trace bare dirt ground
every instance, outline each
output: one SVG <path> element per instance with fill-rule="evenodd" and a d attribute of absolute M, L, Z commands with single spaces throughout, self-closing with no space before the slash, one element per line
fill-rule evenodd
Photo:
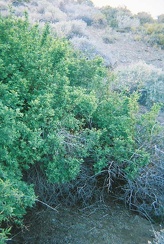
<path fill-rule="evenodd" d="M 121 204 L 109 199 L 106 203 L 102 202 L 94 204 L 88 207 L 82 209 L 77 207 L 70 208 L 66 207 L 58 206 L 55 211 L 48 208 L 42 208 L 38 211 L 29 212 L 25 219 L 25 226 L 21 232 L 17 233 L 13 239 L 14 243 L 21 244 L 34 244 L 32 243 L 41 244 L 95 244 L 99 243 L 104 244 L 147 244 L 150 240 L 152 243 L 154 236 L 154 230 L 159 230 L 159 225 L 153 225 L 147 220 L 129 211 Z"/>
<path fill-rule="evenodd" d="M 88 30 L 88 35 L 90 38 L 102 55 L 110 59 L 112 64 L 113 68 L 117 68 L 121 66 L 125 66 L 124 67 L 133 63 L 137 63 L 141 61 L 145 62 L 145 63 L 153 65 L 158 68 L 164 69 L 164 51 L 160 47 L 156 47 L 149 44 L 141 40 L 137 40 L 137 34 L 130 32 L 121 33 L 111 29 L 109 31 L 108 28 L 96 30 L 96 28 L 90 27 L 88 27 L 87 32 Z M 104 43 L 102 37 L 103 37 L 107 35 L 109 42 L 111 39 L 111 43 Z"/>

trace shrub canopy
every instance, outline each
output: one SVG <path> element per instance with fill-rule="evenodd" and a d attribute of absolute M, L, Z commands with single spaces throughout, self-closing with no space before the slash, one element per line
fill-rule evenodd
<path fill-rule="evenodd" d="M 154 107 L 149 116 L 142 117 L 138 115 L 138 94 L 126 95 L 121 92 L 113 92 L 110 87 L 112 76 L 108 76 L 100 58 L 88 60 L 80 53 L 74 52 L 69 43 L 65 39 L 54 38 L 47 25 L 42 31 L 37 25 L 31 26 L 28 21 L 27 17 L 23 20 L 10 17 L 4 18 L 0 17 L 0 124 L 0 159 L 1 163 L 0 170 L 0 200 L 1 224 L 10 225 L 13 220 L 19 223 L 25 213 L 26 208 L 33 205 L 36 199 L 33 188 L 26 181 L 26 177 L 32 165 L 46 176 L 48 181 L 52 183 L 64 183 L 76 178 L 80 171 L 81 165 L 84 162 L 98 173 L 112 161 L 118 163 L 128 178 L 135 179 L 139 169 L 149 163 L 150 154 L 145 146 L 140 144 L 138 138 L 138 124 L 140 129 L 144 127 L 145 141 L 158 131 L 153 127 L 158 108 Z"/>

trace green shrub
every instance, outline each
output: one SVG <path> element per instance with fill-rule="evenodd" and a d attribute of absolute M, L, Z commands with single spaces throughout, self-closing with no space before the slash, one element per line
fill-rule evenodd
<path fill-rule="evenodd" d="M 140 20 L 140 24 L 142 25 L 146 23 L 150 23 L 154 22 L 153 18 L 152 17 L 149 13 L 144 12 L 140 12 L 135 16 Z"/>
<path fill-rule="evenodd" d="M 60 184 L 68 182 L 78 175 L 84 162 L 97 173 L 108 167 L 111 161 L 119 164 L 127 178 L 134 179 L 137 175 L 140 169 L 150 162 L 150 154 L 146 146 L 140 147 L 137 125 L 145 129 L 145 142 L 152 137 L 150 132 L 154 122 L 149 113 L 142 118 L 143 125 L 139 116 L 138 103 L 138 94 L 134 93 L 116 92 L 111 90 L 111 82 L 113 75 L 107 77 L 107 71 L 102 64 L 102 58 L 88 59 L 81 53 L 73 51 L 70 45 L 66 40 L 55 38 L 51 35 L 49 25 L 42 30 L 37 25 L 31 26 L 26 15 L 25 21 L 11 16 L 6 18 L 0 17 L 0 38 L 0 118 L 1 122 L 0 133 L 0 159 L 1 163 L 0 172 L 0 198 L 1 202 L 0 209 L 1 214 L 0 224 L 7 228 L 0 233 L 2 239 L 14 222 L 20 224 L 27 207 L 31 207 L 35 202 L 36 197 L 32 186 L 25 181 L 31 168 L 35 166 L 35 170 L 45 176 L 44 180 L 52 184 L 56 183 Z M 157 113 L 157 108 L 154 107 L 153 114 Z M 88 158 L 91 163 L 88 164 Z"/>
<path fill-rule="evenodd" d="M 164 14 L 162 14 L 158 16 L 158 23 L 164 23 Z"/>
<path fill-rule="evenodd" d="M 161 47 L 163 50 L 164 46 L 164 23 L 154 23 L 150 24 L 145 24 L 144 26 L 144 30 L 146 33 L 146 35 L 145 40 L 152 44 L 153 45 L 157 45 Z"/>
<path fill-rule="evenodd" d="M 91 117 L 97 106 L 97 100 L 94 92 L 87 88 L 90 80 L 90 88 L 95 84 L 99 84 L 105 75 L 100 61 L 88 61 L 74 53 L 67 41 L 59 39 L 55 39 L 50 35 L 48 25 L 44 30 L 40 30 L 37 25 L 31 26 L 27 20 L 16 19 L 10 16 L 6 18 L 0 17 L 0 33 L 4 33 L 0 37 L 0 95 L 1 99 L 0 106 L 0 114 L 1 124 L 0 131 L 1 135 L 0 142 L 0 157 L 1 165 L 0 172 L 1 178 L 0 185 L 1 207 L 1 224 L 4 222 L 11 226 L 13 221 L 18 222 L 25 213 L 26 208 L 32 206 L 35 201 L 35 197 L 32 187 L 22 180 L 25 174 L 27 175 L 31 165 L 37 165 L 38 169 L 46 173 L 48 182 L 64 182 L 76 177 L 80 169 L 80 166 L 87 153 L 81 134 L 83 130 L 89 122 Z"/>
<path fill-rule="evenodd" d="M 148 124 L 155 123 L 154 119 L 140 117 L 139 115 L 138 98 L 137 94 L 130 95 L 129 99 L 126 95 L 112 92 L 108 97 L 101 102 L 96 111 L 94 115 L 94 123 L 96 124 L 96 128 L 100 128 L 99 137 L 94 153 L 94 160 L 96 160 L 94 167 L 98 172 L 104 167 L 113 161 L 117 163 L 123 169 L 125 173 L 127 178 L 132 178 L 136 177 L 139 169 L 148 164 L 150 159 L 150 155 L 145 147 L 140 148 L 141 144 L 137 138 L 140 136 L 137 128 L 142 121 L 146 123 L 140 126 L 146 129 L 145 133 L 145 137 L 143 141 L 149 140 L 150 134 L 148 127 L 152 125 Z M 158 112 L 158 109 L 153 112 L 155 118 Z"/>
<path fill-rule="evenodd" d="M 104 15 L 105 15 L 108 25 L 114 28 L 117 28 L 118 26 L 117 18 L 116 18 L 118 10 L 116 9 L 118 8 L 113 8 L 109 6 L 105 7 L 104 6 L 101 10 Z"/>
<path fill-rule="evenodd" d="M 32 207 L 32 206 L 35 201 L 36 197 L 32 188 L 33 187 L 26 184 L 26 183 L 19 179 L 21 178 L 17 176 L 12 172 L 7 172 L 7 170 L 10 170 L 3 167 L 1 167 L 1 174 L 0 187 L 1 191 L 0 202 L 0 209 L 1 213 L 0 222 L 5 221 L 10 222 L 8 221 L 12 221 L 12 219 L 17 218 L 16 223 L 21 223 L 22 217 L 26 212 L 26 208 L 28 207 Z"/>
<path fill-rule="evenodd" d="M 102 8 L 102 12 L 105 16 L 108 24 L 109 25 L 113 28 L 123 31 L 126 31 L 139 26 L 139 22 L 138 19 L 134 18 L 131 12 L 126 8 L 113 8 L 109 6 Z"/>

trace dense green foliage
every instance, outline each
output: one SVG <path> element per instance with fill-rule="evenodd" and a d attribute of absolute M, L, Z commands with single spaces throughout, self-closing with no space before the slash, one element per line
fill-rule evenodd
<path fill-rule="evenodd" d="M 1 123 L 0 131 L 1 135 L 0 141 L 1 179 L 0 186 L 1 184 L 1 204 L 0 208 L 1 214 L 1 221 L 9 221 L 14 218 L 21 218 L 24 213 L 27 206 L 32 206 L 35 200 L 33 189 L 22 180 L 23 175 L 27 172 L 31 165 L 38 164 L 38 167 L 45 171 L 50 182 L 63 182 L 75 178 L 80 169 L 80 165 L 87 152 L 85 138 L 83 138 L 82 131 L 89 121 L 97 106 L 97 99 L 92 89 L 94 81 L 98 85 L 105 73 L 100 66 L 100 62 L 98 59 L 91 62 L 77 56 L 71 49 L 66 41 L 55 39 L 49 35 L 49 31 L 47 26 L 41 33 L 38 26 L 31 27 L 27 20 L 23 21 L 9 17 L 9 18 L 0 18 L 0 95 L 1 99 L 0 103 Z"/>
<path fill-rule="evenodd" d="M 56 183 L 63 183 L 75 178 L 80 171 L 80 167 L 83 162 L 87 162 L 86 158 L 90 158 L 95 172 L 100 172 L 103 168 L 108 167 L 109 162 L 114 161 L 121 165 L 127 177 L 135 178 L 139 168 L 149 163 L 149 152 L 138 143 L 137 124 L 141 128 L 147 128 L 144 134 L 146 139 L 152 136 L 152 129 L 158 109 L 154 107 L 149 118 L 138 115 L 138 94 L 127 95 L 120 93 L 112 92 L 106 70 L 103 66 L 101 59 L 88 60 L 79 53 L 75 53 L 67 41 L 53 37 L 50 33 L 48 25 L 41 31 L 37 25 L 31 26 L 27 20 L 16 19 L 10 16 L 6 18 L 0 18 L 0 99 L 0 159 L 1 163 L 0 170 L 0 208 L 1 216 L 0 223 L 5 226 L 10 226 L 14 220 L 18 224 L 25 213 L 27 207 L 34 205 L 36 197 L 32 186 L 29 186 L 25 179 L 32 165 L 36 165 L 37 169 L 46 173 L 48 182 Z M 153 133 L 157 133 L 154 128 Z"/>

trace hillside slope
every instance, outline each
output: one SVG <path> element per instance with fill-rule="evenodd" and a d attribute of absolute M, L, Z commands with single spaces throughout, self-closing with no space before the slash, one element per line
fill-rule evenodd
<path fill-rule="evenodd" d="M 158 68 L 164 68 L 164 51 L 160 46 L 154 45 L 145 40 L 146 34 L 142 28 L 143 17 L 135 16 L 132 15 L 128 9 L 116 9 L 108 7 L 100 9 L 94 7 L 91 1 L 56 0 L 54 1 L 50 0 L 34 1 L 32 0 L 28 1 L 0 0 L 0 11 L 3 16 L 7 15 L 10 9 L 16 16 L 21 17 L 24 15 L 24 11 L 28 11 L 29 19 L 33 22 L 38 23 L 43 26 L 45 23 L 49 23 L 53 31 L 59 36 L 68 38 L 75 48 L 80 49 L 90 57 L 97 55 L 99 55 L 103 57 L 105 61 L 105 65 L 114 69 L 120 66 L 126 66 L 133 63 L 136 63 L 142 60 L 147 64 L 151 64 Z M 144 21 L 152 22 L 152 20 L 149 15 L 144 17 Z M 109 15 L 113 22 L 109 23 L 109 17 L 103 13 L 106 13 Z"/>

